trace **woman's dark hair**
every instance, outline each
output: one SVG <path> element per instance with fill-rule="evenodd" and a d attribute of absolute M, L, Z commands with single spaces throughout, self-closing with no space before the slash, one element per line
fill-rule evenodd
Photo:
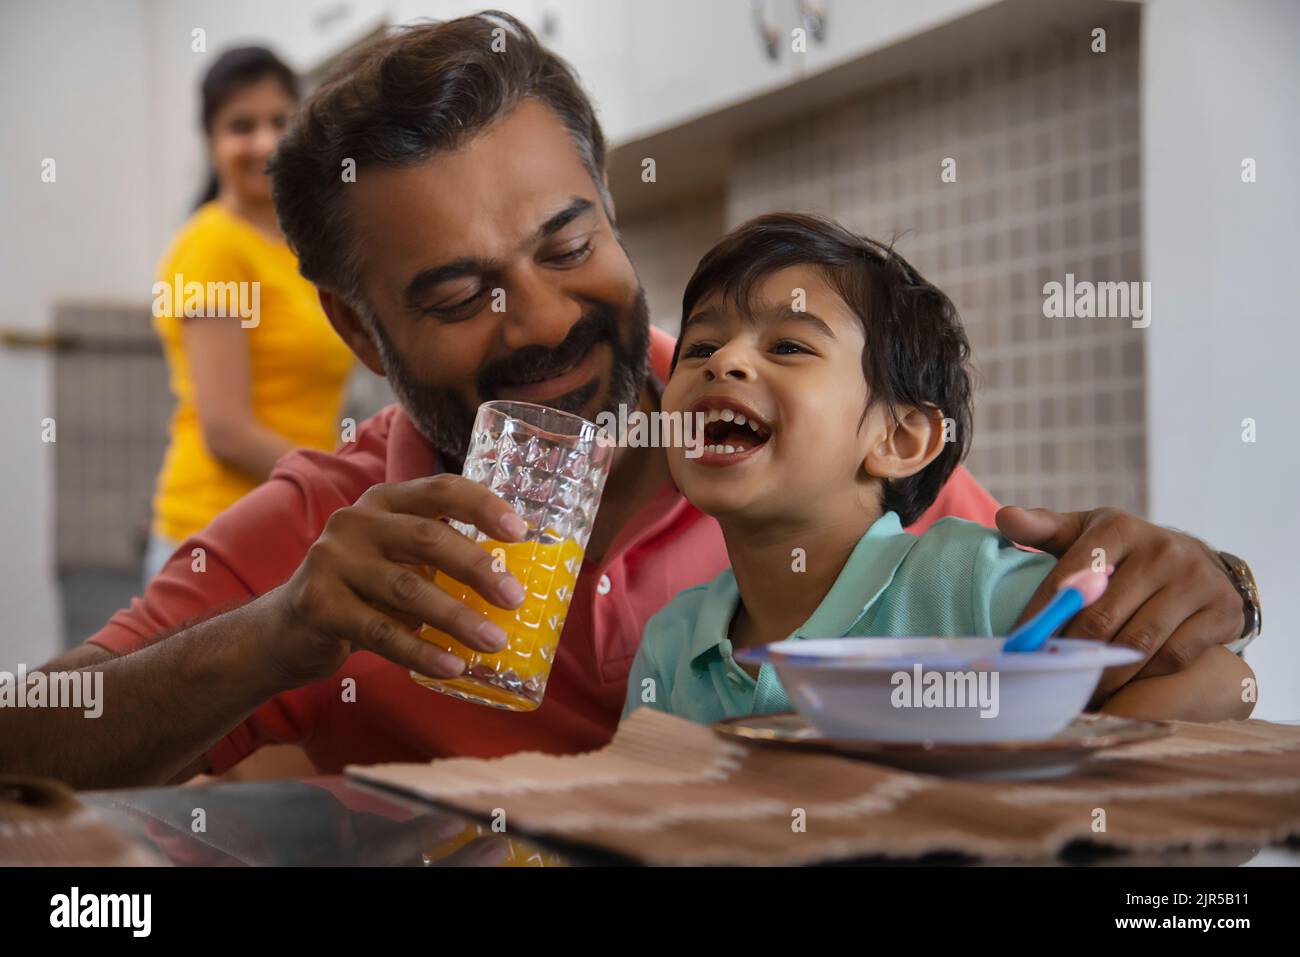
<path fill-rule="evenodd" d="M 443 22 L 419 23 L 372 41 L 339 66 L 299 112 L 271 160 L 272 191 L 279 222 L 305 278 L 346 298 L 355 308 L 368 309 L 362 298 L 359 260 L 352 243 L 344 201 L 343 161 L 350 159 L 358 176 L 365 167 L 398 168 L 416 165 L 438 152 L 454 150 L 526 99 L 533 98 L 547 105 L 566 127 L 582 161 L 608 208 L 604 185 L 605 143 L 591 103 L 568 64 L 549 50 L 518 19 L 496 10 Z"/>
<path fill-rule="evenodd" d="M 215 116 L 230 98 L 246 87 L 269 76 L 279 81 L 287 93 L 296 101 L 300 96 L 298 79 L 294 72 L 270 50 L 256 45 L 228 50 L 221 54 L 207 71 L 201 85 L 202 112 L 201 117 L 203 132 L 210 137 Z M 196 206 L 200 206 L 217 196 L 219 185 L 215 170 L 210 170 L 207 185 Z"/>
<path fill-rule="evenodd" d="M 727 234 L 703 257 L 685 288 L 682 305 L 683 322 L 704 297 L 719 292 L 742 310 L 749 311 L 759 281 L 779 269 L 797 265 L 819 266 L 829 284 L 862 322 L 865 340 L 861 361 L 870 396 L 866 411 L 879 401 L 896 417 L 900 406 L 933 406 L 955 423 L 955 432 L 934 461 L 916 475 L 886 482 L 882 508 L 897 512 L 904 526 L 914 523 L 932 503 L 968 450 L 972 419 L 972 384 L 967 365 L 971 349 L 954 305 L 944 293 L 925 279 L 891 247 L 855 234 L 828 218 L 792 213 L 772 213 L 752 219 Z M 681 339 L 671 361 L 675 368 Z"/>

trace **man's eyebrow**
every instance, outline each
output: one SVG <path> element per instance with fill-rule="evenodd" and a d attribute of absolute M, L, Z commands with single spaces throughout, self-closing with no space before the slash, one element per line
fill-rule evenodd
<path fill-rule="evenodd" d="M 547 219 L 537 230 L 532 242 L 539 242 L 559 231 L 582 215 L 594 209 L 594 205 L 589 199 L 574 196 L 565 207 Z"/>
<path fill-rule="evenodd" d="M 469 275 L 479 275 L 499 270 L 502 264 L 499 260 L 470 257 L 461 257 L 447 263 L 421 270 L 408 284 L 403 293 L 403 299 L 408 308 L 416 308 L 422 295 L 442 283 Z M 540 225 L 529 240 L 530 244 L 540 242 L 559 231 L 580 216 L 594 209 L 594 204 L 588 199 L 581 197 L 573 197 L 566 206 L 551 216 Z"/>
<path fill-rule="evenodd" d="M 837 338 L 828 324 L 811 312 L 795 310 L 788 304 L 772 308 L 762 308 L 755 310 L 745 310 L 740 313 L 743 320 L 749 325 L 790 320 L 808 324 L 819 333 L 833 341 Z M 708 323 L 717 321 L 722 318 L 722 314 L 712 306 L 691 315 L 684 321 L 681 331 L 683 335 L 687 328 L 698 323 Z"/>

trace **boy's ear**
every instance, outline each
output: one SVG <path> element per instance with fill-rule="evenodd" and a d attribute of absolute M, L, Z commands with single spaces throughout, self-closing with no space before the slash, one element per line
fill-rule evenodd
<path fill-rule="evenodd" d="M 901 407 L 897 419 L 885 413 L 882 434 L 878 435 L 863 461 L 867 474 L 884 479 L 899 479 L 915 475 L 932 462 L 943 449 L 943 412 L 931 405 L 916 407 Z"/>
<path fill-rule="evenodd" d="M 378 348 L 365 321 L 350 305 L 334 293 L 318 287 L 319 301 L 331 324 L 339 335 L 363 364 L 371 371 L 383 378 L 385 374 Z"/>

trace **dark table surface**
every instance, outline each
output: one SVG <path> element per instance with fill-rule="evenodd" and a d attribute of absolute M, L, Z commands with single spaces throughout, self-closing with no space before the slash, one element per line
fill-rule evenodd
<path fill-rule="evenodd" d="M 552 866 L 631 863 L 581 848 L 494 833 L 489 822 L 478 822 L 459 813 L 337 776 L 304 779 L 78 793 L 78 797 L 121 833 L 164 862 L 182 866 L 317 865 L 408 866 Z M 1300 866 L 1300 844 L 1131 855 L 1080 848 L 1062 856 L 1029 863 L 1054 866 L 1238 866 Z M 920 861 L 866 860 L 854 864 L 992 864 L 1021 863 L 929 857 Z"/>

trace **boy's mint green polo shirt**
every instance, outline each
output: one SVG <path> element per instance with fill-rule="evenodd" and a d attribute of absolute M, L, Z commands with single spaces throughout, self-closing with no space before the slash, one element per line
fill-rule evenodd
<path fill-rule="evenodd" d="M 904 532 L 895 512 L 886 512 L 859 540 L 834 584 L 808 620 L 789 637 L 793 639 L 847 636 L 998 636 L 1008 634 L 1034 592 L 1056 564 L 1053 556 L 1020 550 L 992 529 L 956 518 L 940 519 L 921 537 Z M 711 582 L 682 592 L 649 621 L 630 674 L 624 716 L 639 707 L 649 706 L 703 723 L 744 715 L 792 710 L 772 666 L 763 664 L 756 682 L 735 662 L 727 631 L 741 599 L 730 567 Z"/>

